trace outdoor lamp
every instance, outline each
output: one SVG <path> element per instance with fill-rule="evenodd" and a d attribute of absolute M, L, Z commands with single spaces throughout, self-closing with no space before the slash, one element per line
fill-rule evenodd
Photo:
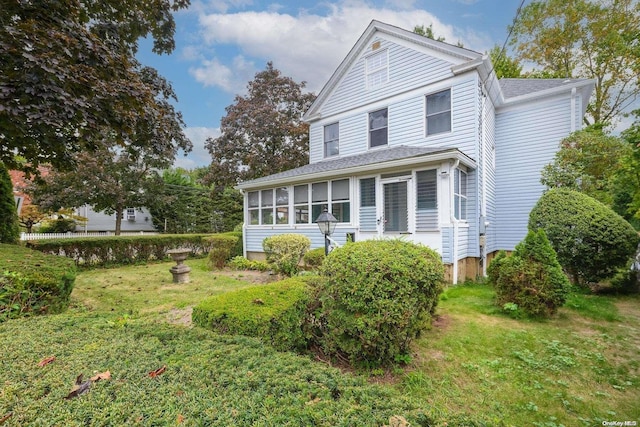
<path fill-rule="evenodd" d="M 316 222 L 321 232 L 325 237 L 325 255 L 328 255 L 329 251 L 329 241 L 328 237 L 334 232 L 338 220 L 325 208 L 323 212 L 317 217 Z"/>

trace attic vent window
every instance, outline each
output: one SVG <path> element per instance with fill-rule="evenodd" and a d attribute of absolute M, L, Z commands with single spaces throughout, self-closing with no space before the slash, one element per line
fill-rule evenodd
<path fill-rule="evenodd" d="M 388 51 L 385 49 L 366 57 L 366 74 L 367 88 L 371 89 L 376 88 L 388 82 Z"/>
<path fill-rule="evenodd" d="M 376 50 L 380 48 L 381 46 L 381 45 L 380 41 L 377 41 L 372 44 L 372 50 Z"/>

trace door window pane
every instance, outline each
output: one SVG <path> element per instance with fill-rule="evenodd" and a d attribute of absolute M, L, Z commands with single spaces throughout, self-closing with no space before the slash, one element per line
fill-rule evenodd
<path fill-rule="evenodd" d="M 407 184 L 406 180 L 401 182 L 391 183 L 384 185 L 384 232 L 407 232 L 408 230 L 407 192 Z"/>

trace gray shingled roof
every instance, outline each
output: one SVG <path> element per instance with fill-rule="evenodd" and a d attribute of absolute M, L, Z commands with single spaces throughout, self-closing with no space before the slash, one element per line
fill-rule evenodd
<path fill-rule="evenodd" d="M 444 147 L 419 147 L 397 146 L 384 149 L 380 149 L 360 154 L 325 160 L 275 174 L 240 183 L 241 187 L 250 186 L 286 178 L 300 177 L 304 175 L 326 172 L 336 171 L 355 167 L 371 165 L 373 170 L 373 165 L 390 161 L 435 154 L 450 151 L 457 152 L 458 150 L 454 148 Z"/>
<path fill-rule="evenodd" d="M 563 86 L 573 85 L 577 82 L 585 82 L 589 79 L 560 79 L 510 78 L 504 78 L 499 80 L 500 86 L 502 90 L 505 100 L 512 98 L 537 92 L 557 88 Z"/>

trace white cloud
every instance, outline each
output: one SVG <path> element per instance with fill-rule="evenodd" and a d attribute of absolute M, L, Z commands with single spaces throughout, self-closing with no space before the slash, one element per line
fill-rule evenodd
<path fill-rule="evenodd" d="M 201 13 L 199 19 L 203 44 L 207 47 L 236 46 L 241 55 L 242 61 L 234 60 L 233 64 L 222 64 L 220 55 L 210 59 L 203 59 L 200 66 L 190 71 L 202 84 L 216 86 L 232 93 L 237 93 L 240 78 L 244 87 L 258 69 L 249 70 L 255 61 L 261 70 L 270 59 L 276 68 L 297 81 L 306 81 L 308 89 L 317 93 L 328 79 L 368 25 L 374 19 L 403 28 L 412 29 L 417 25 L 433 25 L 434 33 L 453 43 L 460 41 L 470 48 L 481 51 L 487 50 L 492 46 L 486 36 L 444 24 L 434 15 L 424 10 L 395 10 L 388 8 L 376 8 L 361 1 L 352 2 L 328 5 L 329 11 L 326 16 L 301 12 L 296 16 L 270 11 L 250 11 L 224 14 L 216 13 Z M 397 6 L 399 2 L 407 7 L 412 5 L 412 0 L 389 0 Z"/>
<path fill-rule="evenodd" d="M 178 153 L 174 162 L 174 167 L 181 167 L 187 169 L 192 169 L 196 167 L 205 166 L 211 164 L 211 158 L 209 153 L 205 147 L 205 140 L 210 137 L 215 138 L 220 136 L 220 128 L 194 127 L 189 127 L 184 130 L 186 136 L 190 139 L 193 144 L 193 150 L 185 157 L 183 152 Z"/>

